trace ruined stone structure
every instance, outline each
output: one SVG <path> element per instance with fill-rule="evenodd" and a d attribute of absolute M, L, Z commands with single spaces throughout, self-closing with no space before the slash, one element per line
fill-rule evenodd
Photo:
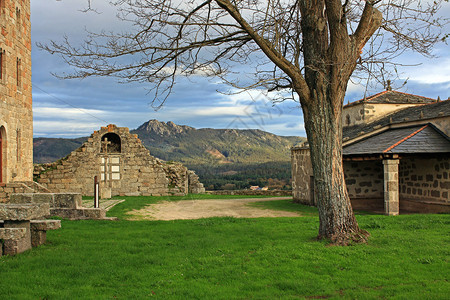
<path fill-rule="evenodd" d="M 449 196 L 450 184 L 450 100 L 439 101 L 389 90 L 345 106 L 343 116 L 345 125 L 343 132 L 343 155 L 346 184 L 353 208 L 379 211 L 383 211 L 388 215 L 397 215 L 401 210 L 415 212 L 450 212 L 450 200 Z M 315 206 L 314 191 L 314 181 L 308 145 L 292 148 L 293 197 L 295 201 Z"/>
<path fill-rule="evenodd" d="M 84 195 L 94 195 L 94 179 L 96 175 L 100 183 L 100 193 L 103 198 L 108 198 L 115 195 L 130 196 L 142 195 L 146 196 L 175 195 L 184 195 L 188 193 L 203 193 L 205 190 L 193 171 L 190 171 L 179 163 L 164 162 L 150 155 L 149 151 L 142 144 L 137 135 L 132 135 L 127 128 L 109 125 L 93 133 L 88 140 L 78 149 L 74 151 L 68 156 L 42 172 L 37 181 L 53 192 L 59 193 L 63 192 L 80 193 Z"/>
<path fill-rule="evenodd" d="M 15 1 L 11 0 L 1 0 L 0 5 L 0 21 L 1 25 L 0 44 L 0 202 L 4 202 L 6 198 L 2 193 L 6 184 L 19 181 L 32 181 L 33 162 L 32 147 L 33 124 L 32 119 L 31 69 L 31 47 L 30 24 L 30 0 Z"/>

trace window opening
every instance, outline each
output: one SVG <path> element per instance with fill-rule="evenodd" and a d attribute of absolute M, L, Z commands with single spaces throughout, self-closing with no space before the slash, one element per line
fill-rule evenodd
<path fill-rule="evenodd" d="M 17 58 L 16 67 L 17 83 L 17 85 L 20 89 L 21 83 L 21 59 L 19 58 Z"/>
<path fill-rule="evenodd" d="M 121 153 L 121 140 L 119 136 L 117 134 L 113 133 L 108 133 L 104 135 L 103 135 L 101 139 L 101 153 L 109 154 L 114 153 Z"/>

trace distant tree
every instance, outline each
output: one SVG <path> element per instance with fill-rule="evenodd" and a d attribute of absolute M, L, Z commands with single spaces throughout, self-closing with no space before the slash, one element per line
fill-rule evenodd
<path fill-rule="evenodd" d="M 69 65 L 75 67 L 74 73 L 63 75 L 64 78 L 82 78 L 90 76 L 114 76 L 125 82 L 153 83 L 155 90 L 155 103 L 162 105 L 172 89 L 177 76 L 197 74 L 220 77 L 234 87 L 245 89 L 261 87 L 269 91 L 280 91 L 280 97 L 273 100 L 285 99 L 287 92 L 301 104 L 311 154 L 320 222 L 318 238 L 327 238 L 336 243 L 346 244 L 350 240 L 365 241 L 368 233 L 359 229 L 352 210 L 344 179 L 342 160 L 342 108 L 347 85 L 352 75 L 362 75 L 359 71 L 386 72 L 392 58 L 406 50 L 413 50 L 429 56 L 431 47 L 446 37 L 439 31 L 447 21 L 436 16 L 442 1 L 376 0 L 225 0 L 116 0 L 111 3 L 118 6 L 120 19 L 133 25 L 132 32 L 106 32 L 90 33 L 82 46 L 72 45 L 68 39 L 39 46 L 52 53 L 61 55 Z M 251 76 L 233 77 L 233 68 L 245 64 L 253 68 Z M 370 47 L 363 48 L 369 42 Z"/>

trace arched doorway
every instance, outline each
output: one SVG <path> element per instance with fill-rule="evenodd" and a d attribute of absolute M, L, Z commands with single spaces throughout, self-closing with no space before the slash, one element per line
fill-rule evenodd
<path fill-rule="evenodd" d="M 117 134 L 113 133 L 108 133 L 104 135 L 103 135 L 101 139 L 101 153 L 109 154 L 114 153 L 121 153 L 121 140 L 119 136 Z"/>
<path fill-rule="evenodd" d="M 4 127 L 0 125 L 0 183 L 2 183 L 6 182 L 6 172 L 6 131 Z"/>

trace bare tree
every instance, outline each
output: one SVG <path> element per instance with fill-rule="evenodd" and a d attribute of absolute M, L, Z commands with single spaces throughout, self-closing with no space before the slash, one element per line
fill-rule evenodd
<path fill-rule="evenodd" d="M 369 234 L 359 228 L 352 210 L 344 179 L 342 160 L 342 108 L 347 85 L 354 72 L 381 70 L 385 71 L 387 63 L 399 53 L 409 49 L 428 55 L 432 46 L 446 37 L 440 31 L 448 20 L 439 18 L 437 13 L 442 1 L 385 0 L 381 1 L 342 0 L 188 0 L 116 0 L 112 4 L 118 7 L 120 20 L 131 23 L 132 29 L 128 32 L 90 32 L 84 44 L 80 46 L 72 45 L 67 38 L 62 42 L 54 42 L 40 47 L 52 53 L 61 55 L 69 65 L 75 67 L 73 74 L 62 74 L 63 78 L 82 78 L 90 76 L 114 76 L 125 82 L 151 82 L 156 90 L 154 101 L 161 106 L 170 93 L 177 76 L 190 75 L 198 73 L 209 76 L 218 76 L 233 86 L 245 89 L 258 87 L 273 91 L 289 91 L 299 99 L 303 111 L 306 131 L 310 147 L 320 218 L 319 238 L 327 238 L 336 243 L 344 244 L 350 241 L 365 241 Z M 233 77 L 231 71 L 236 64 L 246 64 L 253 68 L 252 75 L 243 80 Z M 363 48 L 369 41 L 370 47 Z"/>

